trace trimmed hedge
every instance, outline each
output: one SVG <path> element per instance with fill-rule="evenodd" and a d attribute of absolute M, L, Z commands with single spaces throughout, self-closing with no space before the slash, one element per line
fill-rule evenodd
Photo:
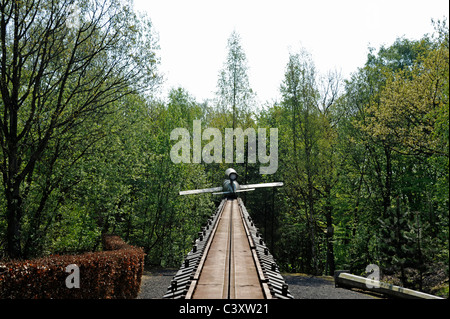
<path fill-rule="evenodd" d="M 0 298 L 37 299 L 43 298 L 62 299 L 76 298 L 97 299 L 126 298 L 136 298 L 139 292 L 141 279 L 143 271 L 145 254 L 142 249 L 131 246 L 115 235 L 107 235 L 102 237 L 104 251 L 86 253 L 78 255 L 58 255 L 32 260 L 0 262 Z M 72 274 L 66 271 L 66 267 L 72 264 L 78 265 L 80 288 L 67 288 L 65 279 Z"/>

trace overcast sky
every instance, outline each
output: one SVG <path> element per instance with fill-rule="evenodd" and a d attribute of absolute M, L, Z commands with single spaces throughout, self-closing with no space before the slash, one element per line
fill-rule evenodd
<path fill-rule="evenodd" d="M 248 60 L 250 84 L 262 103 L 279 97 L 279 89 L 290 52 L 298 52 L 300 48 L 306 49 L 311 55 L 318 71 L 322 73 L 336 69 L 346 78 L 365 63 L 369 46 L 379 48 L 382 44 L 391 45 L 396 38 L 404 36 L 409 39 L 420 39 L 424 34 L 433 32 L 431 18 L 438 19 L 448 18 L 449 6 L 448 0 L 378 0 L 374 1 L 352 0 L 278 0 L 274 1 L 260 0 L 134 0 L 136 10 L 147 12 L 159 37 L 161 64 L 160 69 L 164 74 L 166 80 L 162 90 L 163 97 L 167 96 L 167 91 L 173 87 L 182 86 L 199 101 L 214 97 L 219 71 L 223 66 L 227 54 L 226 43 L 233 29 L 241 35 L 243 48 Z"/>

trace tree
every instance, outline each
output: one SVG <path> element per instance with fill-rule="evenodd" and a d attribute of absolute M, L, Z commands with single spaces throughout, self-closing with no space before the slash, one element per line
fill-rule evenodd
<path fill-rule="evenodd" d="M 254 102 L 254 94 L 249 84 L 248 73 L 248 69 L 246 56 L 241 45 L 241 38 L 237 32 L 233 31 L 228 40 L 227 48 L 228 50 L 227 60 L 224 64 L 224 68 L 220 72 L 217 86 L 218 90 L 216 93 L 219 106 L 223 114 L 229 111 L 231 106 L 232 116 L 232 124 L 233 130 L 239 121 L 245 123 L 247 117 L 250 113 Z"/>
<path fill-rule="evenodd" d="M 439 126 L 448 121 L 449 60 L 448 29 L 446 36 L 435 48 L 420 55 L 413 62 L 410 68 L 404 68 L 394 73 L 390 72 L 386 75 L 386 85 L 380 95 L 380 103 L 372 103 L 367 111 L 371 116 L 364 130 L 373 136 L 384 140 L 391 139 L 395 145 L 395 150 L 402 153 L 411 154 L 440 155 L 448 157 L 448 133 L 448 126 Z M 442 127 L 442 131 L 437 130 Z"/>
<path fill-rule="evenodd" d="M 286 68 L 285 79 L 281 87 L 283 98 L 282 104 L 288 112 L 291 125 L 290 141 L 292 149 L 289 159 L 289 169 L 285 171 L 286 181 L 290 179 L 292 184 L 293 198 L 301 198 L 303 202 L 298 205 L 303 208 L 309 232 L 310 247 L 313 273 L 319 273 L 318 257 L 317 218 L 317 202 L 319 195 L 317 188 L 319 167 L 318 158 L 318 149 L 320 136 L 319 111 L 317 102 L 319 95 L 317 88 L 315 70 L 311 57 L 304 51 L 300 54 L 291 54 Z"/>
<path fill-rule="evenodd" d="M 227 41 L 227 57 L 222 70 L 220 70 L 217 86 L 216 96 L 217 110 L 211 119 L 211 123 L 220 130 L 224 130 L 231 125 L 233 129 L 240 127 L 244 130 L 254 126 L 254 122 L 252 118 L 253 110 L 255 103 L 255 95 L 249 84 L 247 58 L 241 44 L 241 36 L 235 31 L 233 31 Z M 235 163 L 235 168 L 241 171 L 242 182 L 246 183 L 248 179 L 249 170 L 255 168 L 248 164 L 248 160 L 245 156 L 244 163 Z M 248 154 L 248 144 L 245 144 L 245 153 Z M 246 200 L 246 195 L 244 194 L 244 203 Z M 222 171 L 226 166 L 222 166 Z M 235 143 L 233 138 L 233 145 Z"/>
<path fill-rule="evenodd" d="M 448 255 L 447 240 L 442 235 L 448 233 L 448 226 L 444 225 L 448 218 L 448 133 L 448 92 L 448 29 L 440 27 L 438 36 L 426 36 L 417 42 L 399 38 L 389 47 L 381 47 L 376 54 L 372 48 L 368 55 L 367 63 L 346 82 L 346 93 L 338 103 L 340 114 L 337 127 L 338 137 L 337 151 L 341 154 L 338 170 L 337 202 L 333 208 L 336 212 L 335 219 L 339 226 L 335 243 L 338 253 L 338 264 L 347 261 L 352 272 L 362 272 L 367 264 L 376 263 L 388 274 L 398 276 L 406 286 L 417 278 L 417 287 L 421 286 L 435 267 L 445 267 L 447 261 L 442 257 Z"/>
<path fill-rule="evenodd" d="M 438 38 L 433 41 L 427 37 L 414 43 L 411 47 L 416 54 L 408 54 L 416 57 L 401 68 L 387 69 L 382 70 L 385 80 L 384 85 L 378 93 L 378 99 L 373 99 L 367 104 L 365 124 L 360 126 L 362 132 L 366 133 L 368 138 L 384 145 L 388 145 L 391 150 L 390 197 L 402 198 L 405 203 L 401 209 L 398 199 L 395 210 L 389 205 L 385 206 L 384 214 L 380 221 L 386 232 L 380 237 L 391 241 L 395 244 L 380 245 L 380 257 L 386 268 L 399 268 L 402 284 L 408 284 L 406 266 L 419 272 L 419 287 L 422 288 L 422 279 L 424 272 L 429 265 L 429 256 L 434 254 L 432 249 L 446 243 L 439 238 L 438 233 L 445 231 L 445 227 L 438 226 L 449 210 L 430 199 L 439 196 L 441 203 L 448 203 L 448 195 L 441 196 L 448 188 L 448 166 L 448 85 L 449 63 L 448 28 L 441 26 Z M 432 238 L 437 241 L 434 246 L 421 238 Z M 434 232 L 430 229 L 429 225 L 434 225 Z M 414 217 L 414 222 L 410 221 Z"/>
<path fill-rule="evenodd" d="M 138 19 L 130 9 L 130 4 L 122 1 L 83 1 L 78 3 L 78 10 L 72 10 L 76 2 L 67 0 L 61 2 L 28 0 L 24 1 L 2 1 L 0 5 L 1 18 L 0 25 L 1 52 L 0 57 L 1 72 L 0 85 L 1 98 L 0 103 L 0 138 L 1 152 L 0 167 L 6 204 L 7 228 L 7 252 L 10 257 L 17 258 L 22 256 L 21 237 L 21 225 L 27 212 L 25 206 L 31 185 L 35 182 L 34 172 L 39 165 L 52 164 L 62 156 L 61 150 L 84 140 L 71 138 L 78 128 L 90 130 L 96 128 L 82 125 L 92 119 L 99 119 L 109 111 L 108 106 L 131 93 L 153 88 L 159 81 L 156 71 L 157 59 L 155 55 L 155 45 L 150 23 Z M 74 156 L 73 161 L 77 161 L 100 136 L 85 134 L 91 143 L 84 144 L 85 149 Z M 49 193 L 57 187 L 50 180 L 41 199 L 44 206 Z M 77 23 L 73 23 L 73 13 L 79 14 Z M 44 154 L 49 150 L 54 153 L 45 159 Z"/>

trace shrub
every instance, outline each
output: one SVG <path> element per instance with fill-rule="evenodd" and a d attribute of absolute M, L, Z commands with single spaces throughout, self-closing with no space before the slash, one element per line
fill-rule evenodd
<path fill-rule="evenodd" d="M 142 249 L 128 245 L 116 235 L 108 235 L 103 237 L 103 243 L 105 251 L 85 253 L 80 255 L 56 255 L 32 260 L 0 262 L 0 298 L 14 298 L 25 299 L 50 298 L 55 299 L 78 298 L 100 299 L 109 298 L 136 298 L 140 288 L 140 283 L 143 270 L 145 254 Z M 66 271 L 66 267 L 72 264 L 78 265 L 80 288 L 67 288 L 66 279 L 71 274 Z"/>

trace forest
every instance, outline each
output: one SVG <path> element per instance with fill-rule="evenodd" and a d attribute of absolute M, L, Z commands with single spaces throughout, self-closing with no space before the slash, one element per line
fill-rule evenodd
<path fill-rule="evenodd" d="M 164 79 L 160 71 L 159 44 L 150 17 L 135 13 L 127 1 L 110 0 L 78 1 L 79 20 L 72 22 L 67 11 L 73 1 L 0 1 L 0 29 L 0 259 L 27 259 L 56 254 L 71 254 L 100 250 L 102 234 L 114 233 L 130 244 L 144 248 L 147 266 L 178 268 L 201 227 L 220 201 L 220 196 L 178 196 L 178 191 L 222 185 L 225 168 L 232 167 L 239 171 L 241 184 L 282 181 L 283 187 L 242 194 L 244 202 L 283 271 L 316 275 L 332 275 L 336 269 L 346 269 L 355 274 L 363 274 L 368 264 L 377 264 L 386 280 L 419 290 L 448 295 L 449 249 L 449 33 L 447 21 L 431 21 L 435 31 L 416 41 L 400 37 L 393 44 L 368 49 L 367 61 L 345 80 L 336 70 L 321 75 L 316 70 L 313 56 L 304 49 L 287 56 L 279 100 L 259 104 L 249 82 L 248 62 L 237 30 L 227 40 L 227 57 L 218 73 L 217 91 L 209 100 L 198 101 L 184 88 L 173 88 L 166 98 L 158 98 L 157 93 Z M 217 128 L 223 133 L 226 128 L 278 129 L 278 168 L 275 174 L 260 174 L 261 163 L 250 162 L 245 156 L 243 163 L 205 162 L 173 163 L 170 153 L 175 141 L 169 137 L 174 128 L 185 128 L 192 133 L 195 120 L 200 120 L 202 128 Z"/>

